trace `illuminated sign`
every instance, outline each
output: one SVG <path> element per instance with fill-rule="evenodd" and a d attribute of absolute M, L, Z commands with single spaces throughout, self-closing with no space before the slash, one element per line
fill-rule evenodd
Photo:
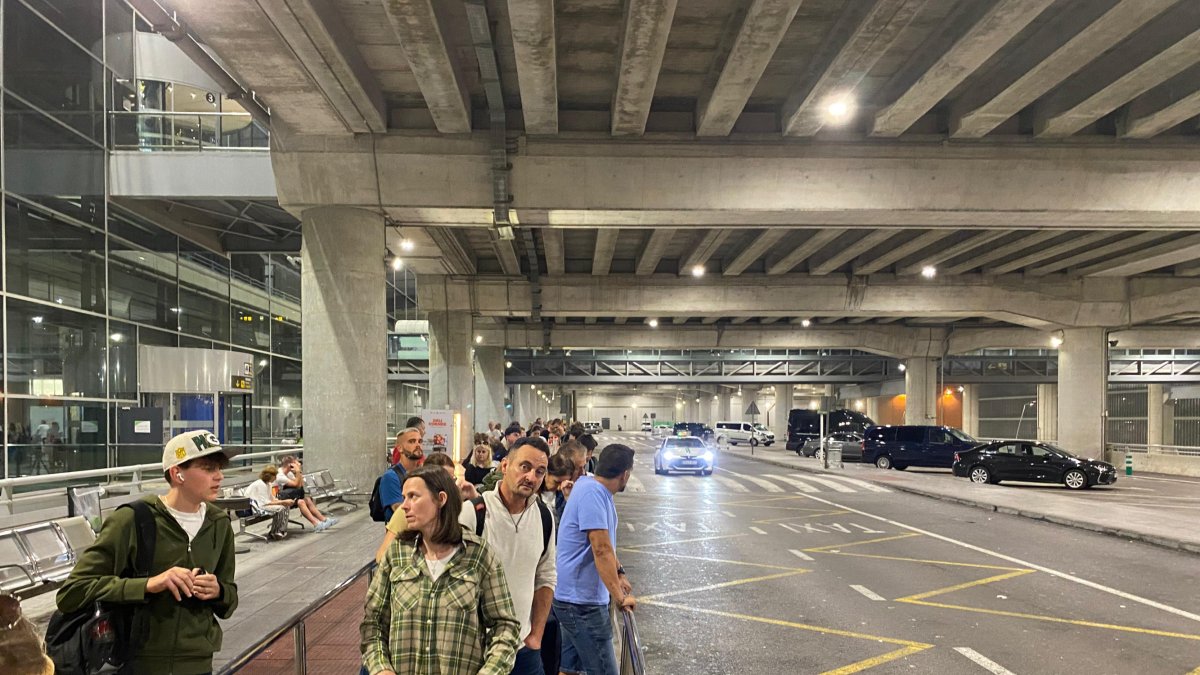
<path fill-rule="evenodd" d="M 231 376 L 231 388 L 235 390 L 253 390 L 253 377 L 237 376 Z"/>

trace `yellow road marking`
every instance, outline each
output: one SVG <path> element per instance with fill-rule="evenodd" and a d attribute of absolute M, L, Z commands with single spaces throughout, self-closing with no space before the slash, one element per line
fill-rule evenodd
<path fill-rule="evenodd" d="M 896 599 L 897 602 L 911 602 L 923 600 L 930 597 L 1000 581 L 1032 573 L 1035 571 L 1026 569 L 1014 571 L 1003 574 L 963 583 L 948 587 L 929 591 Z"/>
<path fill-rule="evenodd" d="M 805 552 L 826 552 L 832 549 L 839 549 L 863 545 L 916 537 L 921 535 L 914 533 L 905 533 L 907 534 L 894 535 L 886 537 L 854 542 L 802 549 Z"/>
<path fill-rule="evenodd" d="M 844 510 L 837 511 L 832 511 L 813 513 L 798 514 L 775 518 L 762 519 L 753 521 L 755 523 L 767 523 L 788 521 L 806 518 L 813 518 L 850 513 Z"/>
<path fill-rule="evenodd" d="M 737 619 L 803 630 L 828 635 L 868 640 L 901 646 L 901 648 L 890 652 L 823 673 L 822 675 L 847 675 L 854 673 L 932 648 L 935 645 L 924 643 L 866 634 L 843 630 L 768 618 L 650 600 L 642 600 L 643 604 L 728 618 Z"/>
<path fill-rule="evenodd" d="M 1186 674 L 1187 675 L 1200 675 L 1200 667 L 1197 667 L 1197 668 L 1193 670 Z"/>
<path fill-rule="evenodd" d="M 718 563 L 757 567 L 769 569 L 790 570 L 796 570 L 801 568 L 750 562 L 731 560 L 686 555 L 655 551 L 642 550 L 623 547 L 617 550 L 621 552 L 638 553 L 652 555 L 672 557 Z"/>
<path fill-rule="evenodd" d="M 928 602 L 920 600 L 897 599 L 897 602 L 947 609 L 953 609 L 965 611 L 1017 618 L 1021 618 L 1088 627 L 1099 628 L 1125 632 L 1200 641 L 1200 635 L 1179 633 L 1096 622 L 1007 611 L 978 608 L 948 604 Z M 1199 669 L 1192 673 L 1200 673 Z"/>
<path fill-rule="evenodd" d="M 924 559 L 890 556 L 855 553 L 847 553 L 827 551 L 821 551 L 826 554 L 877 559 L 911 562 L 942 565 L 985 569 L 1015 571 L 1023 569 L 1019 568 L 971 563 L 967 563 L 928 559 Z M 1033 570 L 1025 570 L 1032 572 Z"/>
<path fill-rule="evenodd" d="M 730 506 L 760 506 L 765 502 L 782 501 L 794 501 L 803 498 L 799 495 L 787 495 L 785 496 L 747 500 L 743 501 L 723 502 L 717 502 L 718 504 Z M 804 508 L 796 507 L 800 510 L 820 510 L 822 509 Z M 786 508 L 784 507 L 762 507 L 765 508 Z"/>
<path fill-rule="evenodd" d="M 806 573 L 810 571 L 806 569 L 794 569 L 786 572 L 707 585 L 698 587 L 683 589 L 648 595 L 638 598 L 639 602 L 651 602 L 661 598 L 740 585 L 788 577 Z"/>
<path fill-rule="evenodd" d="M 680 540 L 676 540 L 661 542 L 657 542 L 644 544 L 632 545 L 625 547 L 631 549 L 638 549 L 646 547 L 698 542 L 729 538 L 748 536 L 746 533 L 738 533 L 734 534 L 728 534 Z"/>

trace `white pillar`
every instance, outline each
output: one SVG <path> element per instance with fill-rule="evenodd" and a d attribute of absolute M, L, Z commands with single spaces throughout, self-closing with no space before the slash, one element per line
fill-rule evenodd
<path fill-rule="evenodd" d="M 864 402 L 864 414 L 874 421 L 879 422 L 879 405 L 880 397 L 876 396 L 867 397 Z"/>
<path fill-rule="evenodd" d="M 906 359 L 905 382 L 906 403 L 905 416 L 905 425 L 929 425 L 936 424 L 937 362 L 934 358 L 915 357 Z"/>
<path fill-rule="evenodd" d="M 475 348 L 474 376 L 475 382 L 474 431 L 487 431 L 488 422 L 497 422 L 504 426 L 506 425 L 504 404 L 506 390 L 504 382 L 504 351 L 502 347 L 480 346 Z"/>
<path fill-rule="evenodd" d="M 1058 377 L 1058 420 L 1069 420 L 1068 424 L 1059 425 L 1058 440 L 1064 449 L 1084 457 L 1099 459 L 1104 457 L 1105 422 L 1107 395 L 1107 374 L 1105 332 L 1103 328 L 1064 329 L 1063 342 L 1059 348 Z"/>
<path fill-rule="evenodd" d="M 1164 445 L 1163 437 L 1164 433 L 1164 387 L 1160 384 L 1148 384 L 1147 389 L 1147 437 L 1146 444 L 1151 445 Z"/>
<path fill-rule="evenodd" d="M 734 419 L 731 416 L 731 394 L 728 389 L 722 389 L 719 395 L 717 416 L 719 421 L 729 421 Z"/>
<path fill-rule="evenodd" d="M 979 432 L 979 394 L 978 385 L 972 384 L 963 385 L 962 400 L 963 422 L 963 431 L 970 436 L 978 436 Z"/>
<path fill-rule="evenodd" d="M 786 444 L 789 412 L 794 406 L 794 385 L 790 383 L 775 385 L 775 413 L 772 430 L 775 435 L 776 445 L 781 447 Z"/>
<path fill-rule="evenodd" d="M 461 312 L 433 311 L 427 313 L 429 328 L 430 409 L 449 409 L 460 414 L 460 425 L 457 445 L 450 447 L 455 442 L 447 437 L 447 449 L 454 458 L 462 457 L 471 442 L 474 430 L 470 428 L 474 416 L 473 409 L 475 389 L 472 351 L 473 339 L 472 320 L 469 315 Z"/>
<path fill-rule="evenodd" d="M 303 321 L 302 341 L 305 466 L 330 469 L 335 477 L 368 487 L 385 469 L 387 378 L 385 276 L 382 264 L 385 247 L 383 218 L 378 214 L 354 208 L 318 207 L 302 212 L 301 286 Z"/>
<path fill-rule="evenodd" d="M 1058 386 L 1054 384 L 1039 384 L 1037 388 L 1036 410 L 1037 416 L 1036 439 L 1041 440 L 1057 440 L 1059 428 L 1058 421 Z"/>

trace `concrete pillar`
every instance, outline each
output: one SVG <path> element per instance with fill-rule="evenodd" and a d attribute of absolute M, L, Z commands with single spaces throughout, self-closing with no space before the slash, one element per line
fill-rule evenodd
<path fill-rule="evenodd" d="M 305 465 L 314 469 L 329 469 L 335 478 L 350 480 L 362 489 L 371 487 L 375 478 L 386 469 L 385 449 L 387 388 L 385 275 L 381 264 L 385 249 L 383 216 L 355 208 L 320 207 L 302 212 L 301 286 L 303 321 L 302 341 Z"/>
<path fill-rule="evenodd" d="M 473 336 L 473 324 L 471 316 L 462 312 L 432 311 L 427 313 L 429 328 L 430 409 L 449 409 L 460 414 L 460 424 L 457 445 L 452 438 L 447 438 L 447 450 L 456 458 L 461 457 L 468 449 L 474 430 L 470 428 L 474 417 L 473 407 L 475 391 L 473 358 L 472 354 Z"/>
<path fill-rule="evenodd" d="M 1041 440 L 1056 440 L 1058 436 L 1058 386 L 1053 384 L 1040 384 L 1037 388 L 1037 395 L 1036 412 L 1037 416 L 1036 439 Z"/>
<path fill-rule="evenodd" d="M 1162 444 L 1170 446 L 1175 444 L 1174 422 L 1175 420 L 1175 400 L 1173 398 L 1162 403 Z"/>
<path fill-rule="evenodd" d="M 789 412 L 794 406 L 794 385 L 788 384 L 776 385 L 775 408 L 775 413 L 772 430 L 775 434 L 776 444 L 781 447 L 786 443 Z"/>
<path fill-rule="evenodd" d="M 927 425 L 936 424 L 937 368 L 937 359 L 923 357 L 914 357 L 906 359 L 905 382 L 905 424 L 914 425 Z"/>
<path fill-rule="evenodd" d="M 500 347 L 475 347 L 474 377 L 475 381 L 474 431 L 486 431 L 488 422 L 498 422 L 502 425 L 506 424 L 504 406 L 506 390 L 504 382 L 504 349 Z"/>
<path fill-rule="evenodd" d="M 1063 330 L 1063 342 L 1059 349 L 1058 370 L 1058 419 L 1071 421 L 1060 427 L 1057 440 L 1067 450 L 1084 457 L 1099 459 L 1104 457 L 1105 423 L 1107 395 L 1107 374 L 1105 332 L 1103 328 L 1080 328 Z"/>
<path fill-rule="evenodd" d="M 1147 405 L 1147 445 L 1163 445 L 1164 420 L 1164 387 L 1160 384 L 1148 384 L 1146 397 Z"/>
<path fill-rule="evenodd" d="M 967 434 L 974 437 L 979 435 L 979 392 L 978 385 L 972 384 L 963 385 L 962 397 L 963 421 L 963 431 Z"/>
<path fill-rule="evenodd" d="M 731 397 L 732 395 L 728 389 L 722 389 L 719 394 L 717 416 L 719 421 L 725 421 L 734 420 L 731 416 Z"/>

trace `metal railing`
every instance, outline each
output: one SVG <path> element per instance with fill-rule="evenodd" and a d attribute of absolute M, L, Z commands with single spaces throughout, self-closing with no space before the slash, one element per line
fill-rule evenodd
<path fill-rule="evenodd" d="M 307 671 L 307 643 L 305 631 L 305 622 L 348 588 L 375 569 L 377 563 L 373 560 L 295 614 L 252 646 L 237 656 L 218 671 L 218 675 L 230 675 L 249 665 L 278 640 L 291 633 L 294 644 L 294 672 L 298 675 L 305 675 Z M 344 672 L 354 672 L 349 668 Z"/>
<path fill-rule="evenodd" d="M 620 662 L 620 675 L 645 675 L 644 655 L 635 617 L 633 612 L 623 608 L 620 613 L 622 618 L 622 632 Z"/>
<path fill-rule="evenodd" d="M 1151 445 L 1147 444 L 1111 443 L 1107 445 L 1109 453 L 1150 454 L 1160 455 L 1183 456 L 1200 457 L 1200 447 L 1155 444 Z"/>
<path fill-rule="evenodd" d="M 111 149 L 118 150 L 158 151 L 192 151 L 215 150 L 246 151 L 268 151 L 270 144 L 269 131 L 253 120 L 249 113 L 233 112 L 178 112 L 145 110 L 141 111 L 114 111 L 109 113 Z"/>

